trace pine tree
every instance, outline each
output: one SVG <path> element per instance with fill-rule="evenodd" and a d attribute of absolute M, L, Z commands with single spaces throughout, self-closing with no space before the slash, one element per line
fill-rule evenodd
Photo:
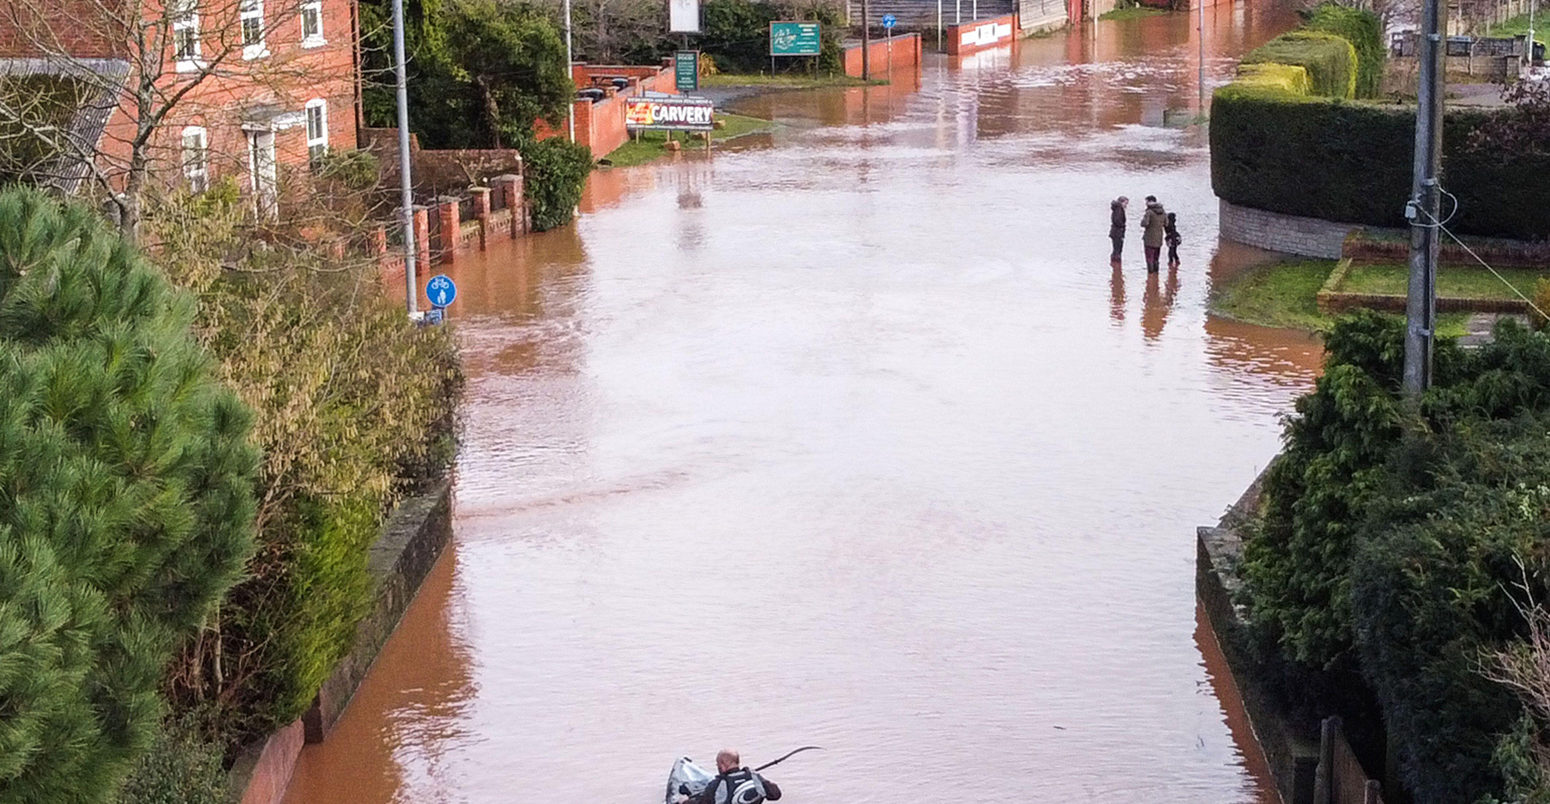
<path fill-rule="evenodd" d="M 163 709 L 158 689 L 180 639 L 199 627 L 224 592 L 236 581 L 252 550 L 257 452 L 249 445 L 249 412 L 215 379 L 210 363 L 190 334 L 192 299 L 170 287 L 156 270 L 83 207 L 66 207 L 33 191 L 0 192 L 0 802 L 99 801 L 112 796 L 126 768 L 151 739 Z"/>

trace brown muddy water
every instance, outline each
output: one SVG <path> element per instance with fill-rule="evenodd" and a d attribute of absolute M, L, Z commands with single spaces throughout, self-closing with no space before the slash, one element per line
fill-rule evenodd
<path fill-rule="evenodd" d="M 1203 134 L 1164 125 L 1193 116 L 1197 87 L 1192 15 L 1101 24 L 956 61 L 937 57 L 893 86 L 744 98 L 737 107 L 787 124 L 776 136 L 701 158 L 597 174 L 579 223 L 459 262 L 456 320 L 470 376 L 456 486 L 456 537 L 332 737 L 306 749 L 290 802 L 658 802 L 675 756 L 708 760 L 725 744 L 754 764 L 802 744 L 824 745 L 769 772 L 793 802 L 1268 801 L 1266 775 L 1193 595 L 1194 526 L 1214 521 L 1278 448 L 1278 417 L 1311 382 L 1320 355 L 1311 338 L 1213 319 L 1205 313 L 1211 284 L 1267 256 L 1219 242 Z M 1185 239 L 1180 270 L 1148 278 L 1134 232 L 1122 271 L 1108 266 L 1108 199 L 1150 194 L 1178 213 Z M 1223 82 L 1237 54 L 1294 24 L 1287 8 L 1225 4 L 1207 11 L 1210 82 Z"/>

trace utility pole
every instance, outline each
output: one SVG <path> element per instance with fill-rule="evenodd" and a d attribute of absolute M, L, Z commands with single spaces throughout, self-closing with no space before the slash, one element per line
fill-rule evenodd
<path fill-rule="evenodd" d="M 564 26 L 566 53 L 566 66 L 568 78 L 573 76 L 572 23 L 571 4 L 570 0 L 564 0 L 563 4 Z M 574 95 L 567 101 L 568 119 L 568 138 L 571 143 L 575 143 L 575 97 Z M 396 3 L 402 0 L 395 0 Z"/>
<path fill-rule="evenodd" d="M 1435 326 L 1435 283 L 1440 244 L 1440 174 L 1445 73 L 1442 68 L 1442 37 L 1440 31 L 1440 0 L 1423 0 L 1419 61 L 1419 77 L 1412 195 L 1405 212 L 1412 226 L 1409 272 L 1403 379 L 1403 390 L 1408 397 L 1415 398 L 1431 386 L 1433 345 Z"/>
<path fill-rule="evenodd" d="M 871 81 L 870 62 L 870 27 L 869 4 L 868 0 L 861 0 L 862 32 L 862 60 L 863 80 Z"/>
<path fill-rule="evenodd" d="M 406 279 L 406 308 L 410 317 L 414 318 L 417 313 L 416 247 L 414 228 L 414 203 L 411 170 L 404 27 L 403 0 L 392 0 L 391 5 L 396 91 L 399 157 L 401 180 L 401 219 Z"/>

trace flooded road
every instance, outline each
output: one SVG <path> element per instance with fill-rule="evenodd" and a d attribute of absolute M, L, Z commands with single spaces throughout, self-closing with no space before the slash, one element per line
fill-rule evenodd
<path fill-rule="evenodd" d="M 804 744 L 824 745 L 769 772 L 794 802 L 1223 802 L 1265 800 L 1267 783 L 1194 602 L 1194 526 L 1213 522 L 1277 450 L 1278 417 L 1311 382 L 1319 352 L 1311 338 L 1209 318 L 1210 284 L 1266 256 L 1218 242 L 1203 134 L 1164 125 L 1198 112 L 1193 16 L 1114 22 L 956 61 L 938 58 L 888 87 L 745 98 L 738 109 L 784 122 L 772 143 L 595 176 L 577 226 L 511 243 L 457 264 L 459 330 L 470 377 L 456 490 L 456 537 L 333 736 L 305 751 L 290 802 L 660 802 L 667 768 L 682 753 L 707 761 L 725 744 L 754 764 Z M 1108 200 L 1130 195 L 1132 229 L 1149 192 L 1180 215 L 1183 267 L 1149 278 L 1133 231 L 1121 271 L 1108 265 Z M 1235 55 L 1294 24 L 1289 10 L 1240 4 L 1207 11 L 1210 81 L 1223 81 Z"/>

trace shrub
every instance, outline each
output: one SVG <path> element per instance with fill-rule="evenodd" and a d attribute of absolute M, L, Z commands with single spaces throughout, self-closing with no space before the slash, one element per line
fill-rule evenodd
<path fill-rule="evenodd" d="M 1380 92 L 1387 52 L 1384 42 L 1383 22 L 1377 15 L 1369 11 L 1326 1 L 1308 13 L 1305 27 L 1309 30 L 1335 34 L 1345 39 L 1353 46 L 1356 59 L 1356 75 L 1355 98 L 1377 98 Z"/>
<path fill-rule="evenodd" d="M 62 207 L 38 193 L 0 192 L 0 713 L 0 801 L 100 801 L 112 796 L 127 769 L 149 744 L 162 714 L 159 688 L 180 641 L 204 623 L 211 608 L 234 582 L 253 547 L 255 452 L 249 444 L 249 412 L 216 378 L 215 370 L 190 333 L 194 310 L 189 297 L 172 289 L 159 273 L 84 207 Z"/>
<path fill-rule="evenodd" d="M 1312 94 L 1312 85 L 1307 69 L 1301 66 L 1271 63 L 1241 64 L 1232 86 L 1246 92 L 1282 92 L 1297 96 L 1307 96 Z"/>
<path fill-rule="evenodd" d="M 227 776 L 223 764 L 222 744 L 207 735 L 209 730 L 198 713 L 186 713 L 164 721 L 150 748 L 135 765 L 117 799 L 118 804 L 224 804 L 227 800 L 226 790 Z"/>
<path fill-rule="evenodd" d="M 1400 227 L 1407 225 L 1402 212 L 1411 192 L 1414 121 L 1414 108 L 1299 97 L 1261 87 L 1244 87 L 1234 82 L 1215 92 L 1210 130 L 1213 189 L 1219 197 L 1231 203 L 1283 213 L 1373 226 Z M 1550 232 L 1550 182 L 1524 181 L 1523 176 L 1550 175 L 1550 157 L 1533 152 L 1476 149 L 1470 145 L 1470 134 L 1495 112 L 1461 109 L 1447 113 L 1444 135 L 1444 187 L 1456 196 L 1460 207 L 1449 228 L 1458 233 L 1540 239 Z"/>
<path fill-rule="evenodd" d="M 409 468 L 435 472 L 434 456 L 448 437 L 459 374 L 451 333 L 445 328 L 417 328 L 381 291 L 375 266 L 369 260 L 343 262 L 302 247 L 255 246 L 239 207 L 204 203 L 155 208 L 149 220 L 173 279 L 199 296 L 198 333 L 230 384 L 255 411 L 255 437 L 264 449 L 258 522 L 261 548 L 220 613 L 215 632 L 187 647 L 171 684 L 178 703 L 188 708 L 218 703 L 224 738 L 235 745 L 300 716 L 325 676 L 353 642 L 354 628 L 369 602 L 368 553 L 381 517 L 410 481 Z"/>
<path fill-rule="evenodd" d="M 1350 99 L 1355 96 L 1357 61 L 1355 49 L 1349 41 L 1336 34 L 1318 31 L 1298 30 L 1281 35 L 1244 56 L 1242 60 L 1243 64 L 1269 63 L 1301 66 L 1306 69 L 1312 82 L 1314 94 L 1325 97 Z"/>
<path fill-rule="evenodd" d="M 1525 711 L 1510 691 L 1480 674 L 1482 656 L 1518 639 L 1525 625 L 1505 590 L 1524 579 L 1519 557 L 1529 561 L 1528 576 L 1543 583 L 1550 509 L 1550 421 L 1530 415 L 1511 422 L 1474 422 L 1436 438 L 1426 437 L 1403 453 L 1408 463 L 1369 515 L 1374 535 L 1361 546 L 1351 567 L 1353 608 L 1364 675 L 1379 699 L 1405 787 L 1420 801 L 1472 801 L 1503 790 L 1503 774 L 1493 754 Z"/>
<path fill-rule="evenodd" d="M 587 176 L 592 168 L 592 156 L 589 148 L 555 137 L 540 142 L 524 151 L 524 193 L 530 203 L 533 227 L 540 232 L 569 223 L 580 200 Z"/>
<path fill-rule="evenodd" d="M 1245 544 L 1245 576 L 1252 594 L 1251 618 L 1289 660 L 1322 670 L 1346 659 L 1352 643 L 1347 571 L 1361 513 L 1382 479 L 1382 467 L 1403 430 L 1404 418 L 1397 396 L 1403 353 L 1403 333 L 1399 323 L 1374 313 L 1365 313 L 1338 321 L 1327 338 L 1325 370 L 1313 392 L 1299 399 L 1285 430 L 1285 449 L 1265 476 L 1262 519 Z"/>
<path fill-rule="evenodd" d="M 769 23 L 773 21 L 809 20 L 820 22 L 820 53 L 816 67 L 820 72 L 833 73 L 843 72 L 842 37 L 847 28 L 842 10 L 837 4 L 818 1 L 791 3 L 761 2 L 757 0 L 707 0 L 703 7 L 703 30 L 697 41 L 702 50 L 711 55 L 720 70 L 731 72 L 761 72 L 770 68 L 769 46 Z M 810 67 L 806 59 L 783 59 L 775 65 L 777 70 L 790 71 L 805 70 Z"/>

